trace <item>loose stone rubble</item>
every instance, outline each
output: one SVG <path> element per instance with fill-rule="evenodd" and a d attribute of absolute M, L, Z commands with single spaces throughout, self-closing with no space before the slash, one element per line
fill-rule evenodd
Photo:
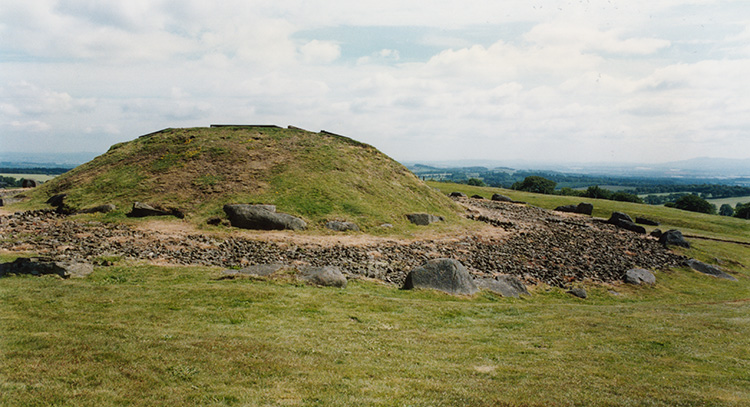
<path fill-rule="evenodd" d="M 545 283 L 553 286 L 570 287 L 572 282 L 587 280 L 595 282 L 622 281 L 626 271 L 635 268 L 658 270 L 685 265 L 687 259 L 674 253 L 652 237 L 627 231 L 586 216 L 564 214 L 520 204 L 458 197 L 459 202 L 470 208 L 475 218 L 500 227 L 503 233 L 496 235 L 469 234 L 448 239 L 409 241 L 384 240 L 368 244 L 343 244 L 323 245 L 308 243 L 284 242 L 238 237 L 219 238 L 201 234 L 172 235 L 155 231 L 137 230 L 122 224 L 78 220 L 47 210 L 19 213 L 0 217 L 0 250 L 35 253 L 55 260 L 90 261 L 113 256 L 182 265 L 200 265 L 226 267 L 242 267 L 261 264 L 298 264 L 316 267 L 336 266 L 350 277 L 357 276 L 380 279 L 401 286 L 409 271 L 431 259 L 450 258 L 460 261 L 475 278 L 492 278 L 502 275 L 515 276 L 527 284 Z"/>

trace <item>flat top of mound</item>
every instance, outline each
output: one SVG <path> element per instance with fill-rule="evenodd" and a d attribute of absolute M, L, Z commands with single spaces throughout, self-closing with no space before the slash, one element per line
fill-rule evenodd
<path fill-rule="evenodd" d="M 280 211 L 303 217 L 314 225 L 330 220 L 354 221 L 366 228 L 386 223 L 405 224 L 404 214 L 412 212 L 427 212 L 455 219 L 457 208 L 451 200 L 423 183 L 403 166 L 371 146 L 345 137 L 326 132 L 316 133 L 294 128 L 239 126 L 167 129 L 112 146 L 108 152 L 45 184 L 30 194 L 33 202 L 42 202 L 52 195 L 67 193 L 66 204 L 79 209 L 110 203 L 117 205 L 121 212 L 127 211 L 135 201 L 183 210 L 191 218 L 199 220 L 223 214 L 221 207 L 228 203 L 263 203 L 276 205 Z"/>

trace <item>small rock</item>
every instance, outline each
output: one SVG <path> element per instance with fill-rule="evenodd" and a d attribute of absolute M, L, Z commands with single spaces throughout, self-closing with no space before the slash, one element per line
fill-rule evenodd
<path fill-rule="evenodd" d="M 444 221 L 444 217 L 425 213 L 415 213 L 413 214 L 407 214 L 406 216 L 408 220 L 412 223 L 417 225 L 424 226 L 437 222 Z"/>
<path fill-rule="evenodd" d="M 481 200 L 486 199 L 483 196 L 479 195 L 472 195 L 471 198 L 476 199 L 483 199 Z"/>
<path fill-rule="evenodd" d="M 650 234 L 650 236 L 657 238 L 657 239 L 661 237 L 663 233 L 660 229 L 654 229 Z"/>
<path fill-rule="evenodd" d="M 587 297 L 587 293 L 585 289 L 581 288 L 574 288 L 566 292 L 568 293 L 579 298 L 586 299 Z"/>
<path fill-rule="evenodd" d="M 356 224 L 352 222 L 336 221 L 330 221 L 326 223 L 325 228 L 336 231 L 360 231 L 360 228 Z"/>
<path fill-rule="evenodd" d="M 449 196 L 451 197 L 455 197 L 459 198 L 462 197 L 466 197 L 466 194 L 465 194 L 461 192 L 451 192 Z"/>

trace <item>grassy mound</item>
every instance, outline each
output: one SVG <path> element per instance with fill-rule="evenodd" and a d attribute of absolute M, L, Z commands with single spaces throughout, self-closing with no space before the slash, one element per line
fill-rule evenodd
<path fill-rule="evenodd" d="M 331 133 L 314 133 L 294 128 L 236 126 L 232 127 L 167 129 L 124 143 L 113 145 L 107 153 L 47 183 L 32 193 L 32 203 L 40 203 L 55 194 L 67 193 L 66 203 L 76 209 L 109 203 L 117 205 L 121 212 L 127 211 L 134 201 L 181 209 L 193 220 L 202 221 L 211 216 L 223 215 L 222 206 L 228 203 L 263 203 L 277 205 L 278 210 L 303 217 L 314 226 L 331 219 L 353 221 L 366 228 L 386 223 L 405 226 L 404 214 L 411 212 L 428 212 L 451 218 L 456 218 L 457 208 L 450 199 L 422 182 L 404 167 L 371 146 Z"/>

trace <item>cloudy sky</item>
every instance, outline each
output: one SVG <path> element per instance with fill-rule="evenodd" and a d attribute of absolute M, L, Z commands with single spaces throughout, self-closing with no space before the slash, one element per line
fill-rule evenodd
<path fill-rule="evenodd" d="M 315 131 L 323 129 L 365 141 L 398 160 L 519 159 L 573 162 L 659 162 L 705 156 L 750 159 L 750 2 L 745 0 L 471 0 L 359 0 L 221 0 L 0 0 L 0 152 L 104 152 L 110 145 L 167 127 L 192 127 L 220 123 L 293 125 Z"/>

